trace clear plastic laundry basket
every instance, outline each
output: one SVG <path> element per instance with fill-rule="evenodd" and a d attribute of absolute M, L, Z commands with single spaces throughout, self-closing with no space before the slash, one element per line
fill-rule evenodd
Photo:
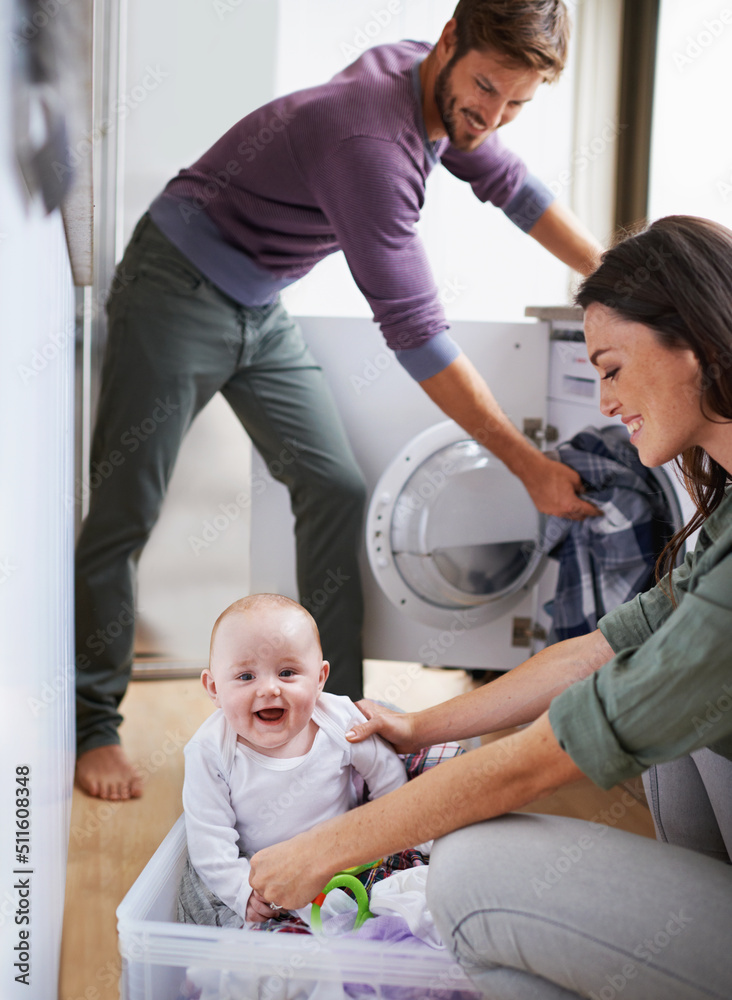
<path fill-rule="evenodd" d="M 117 909 L 119 944 L 122 959 L 121 1000 L 342 1000 L 403 1000 L 474 1000 L 480 996 L 448 953 L 427 948 L 419 953 L 380 942 L 280 933 L 276 934 L 175 923 L 177 888 L 186 853 L 185 826 L 181 815 Z"/>

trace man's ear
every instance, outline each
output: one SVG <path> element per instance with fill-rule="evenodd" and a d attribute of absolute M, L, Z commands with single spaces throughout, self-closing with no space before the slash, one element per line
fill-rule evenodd
<path fill-rule="evenodd" d="M 318 693 L 322 692 L 330 672 L 330 666 L 328 661 L 323 661 L 319 677 L 318 686 Z"/>
<path fill-rule="evenodd" d="M 216 686 L 216 682 L 214 676 L 209 668 L 205 668 L 201 674 L 201 680 L 205 690 L 212 701 L 217 707 L 220 707 Z"/>
<path fill-rule="evenodd" d="M 453 54 L 457 45 L 457 23 L 455 18 L 451 18 L 445 25 L 436 46 L 442 62 L 445 63 L 449 61 Z"/>

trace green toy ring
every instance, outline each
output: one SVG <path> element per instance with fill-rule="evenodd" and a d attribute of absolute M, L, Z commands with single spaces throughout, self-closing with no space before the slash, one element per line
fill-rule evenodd
<path fill-rule="evenodd" d="M 370 912 L 367 891 L 354 875 L 348 873 L 351 869 L 335 875 L 327 884 L 312 905 L 311 916 L 311 928 L 317 932 L 322 932 L 323 926 L 321 915 L 321 907 L 327 894 L 334 888 L 348 888 L 355 894 L 358 910 L 353 930 L 359 929 L 367 919 L 376 916 Z M 360 872 L 372 865 L 358 866 Z"/>

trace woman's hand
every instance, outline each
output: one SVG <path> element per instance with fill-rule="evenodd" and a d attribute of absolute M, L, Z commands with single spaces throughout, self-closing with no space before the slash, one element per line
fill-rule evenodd
<path fill-rule="evenodd" d="M 295 910 L 308 904 L 319 894 L 334 874 L 329 868 L 327 858 L 324 865 L 324 854 L 317 836 L 308 831 L 291 839 L 261 850 L 251 858 L 249 880 L 259 898 L 277 904 L 284 910 Z M 273 911 L 269 910 L 268 916 L 272 917 Z"/>
<path fill-rule="evenodd" d="M 414 714 L 395 712 L 367 699 L 357 702 L 357 707 L 367 717 L 367 722 L 354 725 L 346 734 L 346 739 L 353 743 L 360 742 L 372 735 L 378 734 L 392 744 L 398 753 L 411 753 L 423 747 L 416 739 L 415 732 Z"/>
<path fill-rule="evenodd" d="M 255 890 L 253 890 L 248 901 L 245 914 L 245 920 L 248 922 L 263 922 L 275 916 L 280 911 L 274 911 L 267 900 Z"/>

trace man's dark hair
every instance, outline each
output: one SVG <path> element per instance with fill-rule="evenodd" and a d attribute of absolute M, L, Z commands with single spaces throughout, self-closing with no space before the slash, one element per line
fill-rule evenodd
<path fill-rule="evenodd" d="M 453 16 L 456 21 L 457 48 L 453 59 L 460 59 L 471 50 L 493 50 L 504 56 L 509 62 L 522 64 L 540 72 L 548 82 L 557 79 L 564 68 L 567 58 L 570 29 L 569 15 L 563 0 L 459 0 Z"/>

